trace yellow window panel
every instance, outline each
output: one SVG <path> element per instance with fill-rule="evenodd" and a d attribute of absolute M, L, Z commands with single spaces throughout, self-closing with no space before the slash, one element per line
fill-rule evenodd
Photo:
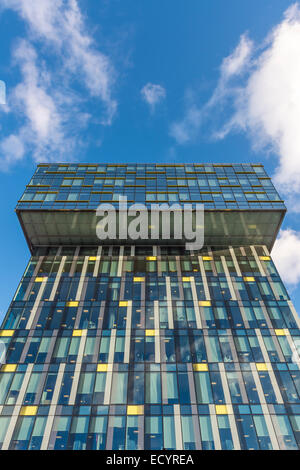
<path fill-rule="evenodd" d="M 267 364 L 265 363 L 256 363 L 256 367 L 258 371 L 267 371 L 268 369 Z"/>
<path fill-rule="evenodd" d="M 199 306 L 205 307 L 206 306 L 211 306 L 211 301 L 199 301 Z"/>
<path fill-rule="evenodd" d="M 82 336 L 82 334 L 83 330 L 80 330 L 76 329 L 78 330 L 73 330 L 72 336 L 76 336 L 78 337 Z"/>
<path fill-rule="evenodd" d="M 190 282 L 191 278 L 189 277 L 182 277 L 182 281 L 185 282 Z"/>
<path fill-rule="evenodd" d="M 144 413 L 144 406 L 142 405 L 128 405 L 127 408 L 127 415 L 143 415 Z"/>
<path fill-rule="evenodd" d="M 128 306 L 128 301 L 120 301 L 119 304 L 120 307 L 124 307 Z"/>
<path fill-rule="evenodd" d="M 215 405 L 216 414 L 219 415 L 224 415 L 228 414 L 228 410 L 226 405 Z"/>
<path fill-rule="evenodd" d="M 259 259 L 262 260 L 266 261 L 272 259 L 268 256 L 260 256 Z"/>
<path fill-rule="evenodd" d="M 97 372 L 106 372 L 108 369 L 108 364 L 98 364 L 97 367 Z"/>
<path fill-rule="evenodd" d="M 208 261 L 214 259 L 210 256 L 202 256 L 202 258 L 204 261 Z"/>
<path fill-rule="evenodd" d="M 35 280 L 35 282 L 42 282 L 47 281 L 48 278 L 46 277 L 37 277 Z"/>
<path fill-rule="evenodd" d="M 80 304 L 79 303 L 78 301 L 70 301 L 66 303 L 66 306 L 69 307 L 76 307 Z"/>
<path fill-rule="evenodd" d="M 276 335 L 279 336 L 285 336 L 286 334 L 284 329 L 276 329 L 274 330 Z"/>
<path fill-rule="evenodd" d="M 38 407 L 36 406 L 22 406 L 20 413 L 21 416 L 32 416 L 36 415 Z"/>
<path fill-rule="evenodd" d="M 156 334 L 156 330 L 154 329 L 146 329 L 145 332 L 146 336 L 155 336 Z"/>
<path fill-rule="evenodd" d="M 89 261 L 95 261 L 99 258 L 96 256 L 90 256 L 89 259 Z"/>
<path fill-rule="evenodd" d="M 208 365 L 204 363 L 196 363 L 194 364 L 193 365 L 193 370 L 196 371 L 208 371 Z"/>
<path fill-rule="evenodd" d="M 0 336 L 5 337 L 5 336 L 8 337 L 13 336 L 15 330 L 1 330 L 0 332 Z"/>
<path fill-rule="evenodd" d="M 255 278 L 250 276 L 251 277 L 245 277 L 242 279 L 246 282 L 254 282 L 255 280 Z"/>
<path fill-rule="evenodd" d="M 133 280 L 135 282 L 142 282 L 146 279 L 143 277 L 134 277 Z"/>
<path fill-rule="evenodd" d="M 147 259 L 146 260 L 150 261 L 154 261 L 158 258 L 155 256 L 149 256 L 145 258 Z"/>
<path fill-rule="evenodd" d="M 4 372 L 14 372 L 16 370 L 17 366 L 17 364 L 6 364 L 2 366 L 1 371 Z"/>

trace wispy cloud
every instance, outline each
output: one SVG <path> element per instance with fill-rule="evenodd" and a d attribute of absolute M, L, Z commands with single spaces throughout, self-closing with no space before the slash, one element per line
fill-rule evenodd
<path fill-rule="evenodd" d="M 25 22 L 27 29 L 27 38 L 16 43 L 13 56 L 13 64 L 20 69 L 22 79 L 8 97 L 8 104 L 11 112 L 22 118 L 19 128 L 11 135 L 6 136 L 0 143 L 0 150 L 3 155 L 0 161 L 0 167 L 5 168 L 16 160 L 20 160 L 29 150 L 35 159 L 59 159 L 63 151 L 64 159 L 80 144 L 80 131 L 88 121 L 90 117 L 85 110 L 85 103 L 91 99 L 98 107 L 99 113 L 95 120 L 103 125 L 110 125 L 117 109 L 117 104 L 113 96 L 113 88 L 117 77 L 109 57 L 98 50 L 94 43 L 85 20 L 80 10 L 77 0 L 40 0 L 36 3 L 25 0 L 2 0 L 0 10 L 10 9 L 15 11 Z"/>
<path fill-rule="evenodd" d="M 19 135 L 10 134 L 8 137 L 6 137 L 1 141 L 0 146 L 1 157 L 0 162 L 0 170 L 7 170 L 11 165 L 11 164 L 15 163 L 20 160 L 24 157 L 25 150 L 24 145 L 24 139 Z"/>
<path fill-rule="evenodd" d="M 35 160 L 43 159 L 50 160 L 57 158 L 64 152 L 68 155 L 69 151 L 73 150 L 76 141 L 69 136 L 70 126 L 68 122 L 72 119 L 70 107 L 65 96 L 54 87 L 51 79 L 52 75 L 47 72 L 43 63 L 39 63 L 35 49 L 25 40 L 19 42 L 14 52 L 14 60 L 20 68 L 22 80 L 11 93 L 10 98 L 11 109 L 23 118 L 23 124 L 19 126 L 17 133 L 5 137 L 0 143 L 1 152 L 3 156 L 0 160 L 0 169 L 7 169 L 10 165 L 24 157 L 26 150 L 30 151 Z M 72 109 L 75 110 L 75 104 L 73 100 Z"/>
<path fill-rule="evenodd" d="M 143 100 L 149 105 L 152 112 L 155 110 L 156 105 L 162 101 L 166 96 L 166 90 L 162 86 L 158 84 L 154 84 L 149 82 L 141 89 L 141 95 Z"/>
<path fill-rule="evenodd" d="M 238 45 L 234 51 L 228 57 L 224 58 L 220 67 L 220 75 L 218 83 L 211 97 L 204 105 L 200 106 L 196 104 L 197 98 L 196 93 L 189 91 L 186 95 L 186 109 L 184 117 L 182 119 L 171 124 L 169 134 L 176 140 L 178 144 L 184 144 L 196 139 L 201 131 L 202 125 L 206 123 L 215 112 L 215 108 L 226 101 L 235 97 L 237 89 L 231 85 L 231 80 L 240 76 L 249 65 L 250 60 L 253 48 L 253 43 L 246 35 L 242 35 Z"/>
<path fill-rule="evenodd" d="M 6 85 L 4 81 L 0 80 L 0 103 L 1 105 L 5 105 L 6 103 Z"/>
<path fill-rule="evenodd" d="M 171 124 L 170 133 L 179 144 L 187 143 L 199 136 L 205 123 L 212 125 L 211 136 L 217 139 L 223 139 L 231 132 L 243 132 L 250 138 L 254 150 L 263 150 L 273 155 L 275 169 L 274 180 L 281 191 L 289 196 L 295 210 L 300 210 L 299 204 L 295 205 L 295 193 L 300 194 L 300 160 L 299 156 L 300 140 L 300 25 L 300 5 L 296 3 L 286 10 L 282 22 L 274 27 L 262 43 L 255 45 L 246 35 L 242 36 L 236 49 L 221 63 L 219 81 L 210 99 L 201 107 L 195 102 L 189 105 L 182 120 Z M 222 123 L 215 128 L 212 121 Z"/>
<path fill-rule="evenodd" d="M 184 118 L 180 121 L 172 123 L 169 133 L 175 139 L 178 144 L 184 144 L 189 142 L 197 136 L 203 121 L 204 117 L 204 110 L 199 108 L 194 104 L 188 104 Z"/>

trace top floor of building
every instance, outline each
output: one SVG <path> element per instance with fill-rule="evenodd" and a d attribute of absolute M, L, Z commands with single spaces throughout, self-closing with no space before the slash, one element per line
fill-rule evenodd
<path fill-rule="evenodd" d="M 204 209 L 204 244 L 211 246 L 236 246 L 265 245 L 271 250 L 286 211 L 284 203 L 262 165 L 258 164 L 219 164 L 206 163 L 182 164 L 111 164 L 45 163 L 39 165 L 17 204 L 16 211 L 30 249 L 32 253 L 36 247 L 55 245 L 97 245 L 101 243 L 96 233 L 98 221 L 96 211 L 100 204 L 108 204 L 118 212 L 120 197 L 126 198 L 128 206 L 134 203 L 143 204 L 147 211 L 155 204 L 167 204 L 169 208 L 174 204 L 181 207 L 186 204 L 192 204 L 193 209 L 200 203 Z M 154 243 L 161 244 L 184 244 L 187 239 L 165 240 L 159 234 Z M 110 244 L 130 243 L 130 240 L 106 240 Z M 151 218 L 147 222 L 149 229 L 154 227 Z M 174 225 L 179 221 L 174 217 Z M 154 244 L 150 236 L 149 243 Z M 135 239 L 135 244 L 140 242 Z M 145 240 L 140 241 L 145 244 Z"/>
<path fill-rule="evenodd" d="M 143 203 L 149 206 L 153 203 L 203 203 L 206 210 L 221 210 L 226 209 L 249 210 L 285 210 L 285 205 L 264 168 L 261 164 L 176 164 L 172 165 L 162 164 L 57 164 L 39 164 L 37 169 L 27 186 L 17 205 L 17 210 L 73 210 L 96 209 L 101 202 L 117 205 L 120 196 L 126 196 L 129 203 Z"/>

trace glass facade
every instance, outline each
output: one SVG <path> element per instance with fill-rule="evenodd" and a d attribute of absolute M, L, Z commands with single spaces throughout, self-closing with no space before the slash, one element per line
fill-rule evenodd
<path fill-rule="evenodd" d="M 163 165 L 153 164 L 103 165 L 46 164 L 39 166 L 17 205 L 17 213 L 31 251 L 35 246 L 62 245 L 94 245 L 99 243 L 96 233 L 96 209 L 102 202 L 118 208 L 120 196 L 127 198 L 128 204 L 143 203 L 149 208 L 154 204 L 190 204 L 203 203 L 205 210 L 205 237 L 207 245 L 225 246 L 264 245 L 271 249 L 283 218 L 286 208 L 262 165 L 239 164 L 227 165 L 215 164 Z M 116 240 L 116 244 L 125 242 Z M 159 238 L 156 243 L 160 244 Z"/>
<path fill-rule="evenodd" d="M 149 204 L 156 202 L 203 202 L 206 209 L 285 209 L 284 204 L 261 164 L 229 164 L 225 165 L 201 164 L 175 165 L 143 164 L 105 165 L 46 164 L 39 165 L 35 173 L 18 204 L 17 209 L 46 210 L 69 209 L 96 209 L 100 202 L 110 202 L 115 204 L 120 194 L 127 196 L 129 202 L 145 202 Z"/>
<path fill-rule="evenodd" d="M 270 242 L 227 246 L 226 239 L 214 246 L 206 244 L 200 251 L 185 251 L 184 246 L 171 246 L 161 243 L 150 245 L 124 243 L 95 245 L 83 242 L 76 245 L 76 234 L 65 244 L 38 244 L 22 223 L 32 255 L 0 330 L 0 339 L 6 348 L 6 356 L 0 371 L 0 445 L 2 449 L 97 450 L 130 450 L 299 449 L 300 440 L 300 321 L 270 256 L 269 246 L 276 237 L 279 221 L 269 232 Z M 261 165 L 66 165 L 40 165 L 17 206 L 17 212 L 23 223 L 27 214 L 37 210 L 44 218 L 58 210 L 77 210 L 78 217 L 84 217 L 84 210 L 95 210 L 105 194 L 114 202 L 114 194 L 126 194 L 129 200 L 141 202 L 154 200 L 172 202 L 171 195 L 182 201 L 205 202 L 205 209 L 215 211 L 233 209 L 243 214 L 255 208 L 260 213 L 284 214 L 285 207 Z M 54 225 L 51 232 L 59 232 L 60 226 Z"/>

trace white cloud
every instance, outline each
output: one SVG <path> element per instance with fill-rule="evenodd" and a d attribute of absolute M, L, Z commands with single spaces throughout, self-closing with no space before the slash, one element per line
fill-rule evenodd
<path fill-rule="evenodd" d="M 76 0 L 39 0 L 38 2 L 25 0 L 1 0 L 0 10 L 12 9 L 24 20 L 28 31 L 28 38 L 17 43 L 14 53 L 14 65 L 19 67 L 22 79 L 8 97 L 9 109 L 20 119 L 23 115 L 23 122 L 13 135 L 5 137 L 0 146 L 1 150 L 5 149 L 8 142 L 13 142 L 16 137 L 23 146 L 24 154 L 30 151 L 36 160 L 59 159 L 62 154 L 66 160 L 70 152 L 80 145 L 80 134 L 90 117 L 83 109 L 86 101 L 92 99 L 99 109 L 99 115 L 94 119 L 104 125 L 110 125 L 117 109 L 117 104 L 112 95 L 116 77 L 114 69 L 109 58 L 104 54 L 97 50 Z M 5 166 L 14 159 L 1 155 Z M 79 94 L 78 88 L 84 89 L 83 93 Z M 42 52 L 39 57 L 38 50 Z"/>
<path fill-rule="evenodd" d="M 5 171 L 14 163 L 23 158 L 25 152 L 24 145 L 22 140 L 18 135 L 11 134 L 11 135 L 3 139 L 0 145 L 0 151 L 3 156 L 0 160 L 0 169 Z"/>
<path fill-rule="evenodd" d="M 177 143 L 182 144 L 187 143 L 197 135 L 199 128 L 202 123 L 203 114 L 202 110 L 198 108 L 194 105 L 189 106 L 183 119 L 179 122 L 175 122 L 171 125 L 169 133 L 175 139 Z"/>
<path fill-rule="evenodd" d="M 225 81 L 229 79 L 234 76 L 239 75 L 245 68 L 248 64 L 251 57 L 253 47 L 253 43 L 245 34 L 241 36 L 240 41 L 238 45 L 231 55 L 223 59 L 221 66 L 221 81 Z"/>
<path fill-rule="evenodd" d="M 54 99 L 47 92 L 48 85 L 47 81 L 51 79 L 42 71 L 41 65 L 37 65 L 37 56 L 33 47 L 23 40 L 15 50 L 15 57 L 17 60 L 24 80 L 15 88 L 13 95 L 14 105 L 18 106 L 20 110 L 23 109 L 33 131 L 36 135 L 38 139 L 42 140 L 48 137 L 50 133 L 56 130 L 60 127 L 60 117 Z"/>
<path fill-rule="evenodd" d="M 275 26 L 263 42 L 254 48 L 253 44 L 244 34 L 241 38 L 239 45 L 231 55 L 222 62 L 218 84 L 210 99 L 202 107 L 193 102 L 193 113 L 196 118 L 193 122 L 190 132 L 186 131 L 189 108 L 182 120 L 171 125 L 170 132 L 176 139 L 178 143 L 186 143 L 198 136 L 204 124 L 210 124 L 224 120 L 220 127 L 214 127 L 211 136 L 221 139 L 233 132 L 244 132 L 251 140 L 254 150 L 263 150 L 273 155 L 275 171 L 274 180 L 280 191 L 289 196 L 296 208 L 294 192 L 300 193 L 300 60 L 300 5 L 296 3 L 285 12 L 282 22 Z M 185 138 L 180 140 L 180 127 Z M 296 210 L 300 210 L 298 203 Z M 174 134 L 174 125 L 177 130 Z"/>
<path fill-rule="evenodd" d="M 300 280 L 300 232 L 295 231 L 291 229 L 287 229 L 285 230 L 281 230 L 272 250 L 272 257 L 279 272 L 284 282 L 291 285 L 296 285 Z"/>
<path fill-rule="evenodd" d="M 2 0 L 0 9 L 11 9 L 15 11 L 29 24 L 32 31 L 42 37 L 47 37 L 48 39 L 58 43 L 62 40 L 60 35 L 57 35 L 57 28 L 56 28 L 58 16 L 62 13 L 63 5 L 64 4 L 63 0 L 39 0 L 38 2 L 30 0 Z"/>
<path fill-rule="evenodd" d="M 218 83 L 211 97 L 204 107 L 203 111 L 208 115 L 213 111 L 215 106 L 219 106 L 225 101 L 234 100 L 237 90 L 235 86 L 230 84 L 245 74 L 251 67 L 251 59 L 253 52 L 253 43 L 246 34 L 245 34 L 240 37 L 239 43 L 231 54 L 223 59 L 220 68 L 220 75 Z"/>
<path fill-rule="evenodd" d="M 157 84 L 153 84 L 149 82 L 141 89 L 141 94 L 143 99 L 150 107 L 153 112 L 157 104 L 163 100 L 166 96 L 166 91 L 162 86 Z"/>
<path fill-rule="evenodd" d="M 1 105 L 5 105 L 6 103 L 6 85 L 4 81 L 0 80 L 0 103 Z"/>
<path fill-rule="evenodd" d="M 80 79 L 87 88 L 92 96 L 100 98 L 106 106 L 107 116 L 103 123 L 110 124 L 113 116 L 116 110 L 116 102 L 112 98 L 112 89 L 115 79 L 115 72 L 107 56 L 95 49 L 92 38 L 89 34 L 81 12 L 79 8 L 77 0 L 39 0 L 38 2 L 25 0 L 2 0 L 1 7 L 15 10 L 25 21 L 33 38 L 42 40 L 54 47 L 56 52 L 62 54 L 63 58 L 63 66 L 65 70 L 74 74 Z"/>
<path fill-rule="evenodd" d="M 31 44 L 24 40 L 19 42 L 14 52 L 14 59 L 18 64 L 23 80 L 15 87 L 10 96 L 11 109 L 19 115 L 23 115 L 23 123 L 19 128 L 17 133 L 6 137 L 0 144 L 3 156 L 0 162 L 0 167 L 4 169 L 22 158 L 25 154 L 25 150 L 29 150 L 36 161 L 58 159 L 64 154 L 68 155 L 68 151 L 75 147 L 75 141 L 73 137 L 68 137 L 69 130 L 68 121 L 75 118 L 70 114 L 74 108 L 74 104 L 69 108 L 65 99 L 59 92 L 52 89 L 51 75 L 46 72 L 42 63 L 38 63 L 38 58 L 35 50 Z"/>
<path fill-rule="evenodd" d="M 297 3 L 287 10 L 283 22 L 274 29 L 268 38 L 266 48 L 255 61 L 253 70 L 244 88 L 239 91 L 239 98 L 236 103 L 236 112 L 227 126 L 225 134 L 234 129 L 242 129 L 249 133 L 253 141 L 254 147 L 259 149 L 270 148 L 278 157 L 278 165 L 275 172 L 275 183 L 286 193 L 293 191 L 300 191 L 300 160 L 299 156 L 300 140 L 300 64 L 299 60 L 300 52 L 300 11 Z"/>
<path fill-rule="evenodd" d="M 195 102 L 195 94 L 190 92 L 187 95 L 186 111 L 184 117 L 180 120 L 171 124 L 169 134 L 176 140 L 178 144 L 185 144 L 195 139 L 198 135 L 202 125 L 208 120 L 211 113 L 215 111 L 215 107 L 220 105 L 227 98 L 230 93 L 229 80 L 242 74 L 249 65 L 250 60 L 253 47 L 253 43 L 246 35 L 242 35 L 238 44 L 234 51 L 228 57 L 224 58 L 220 67 L 220 77 L 217 85 L 210 99 L 201 107 L 197 106 Z"/>

